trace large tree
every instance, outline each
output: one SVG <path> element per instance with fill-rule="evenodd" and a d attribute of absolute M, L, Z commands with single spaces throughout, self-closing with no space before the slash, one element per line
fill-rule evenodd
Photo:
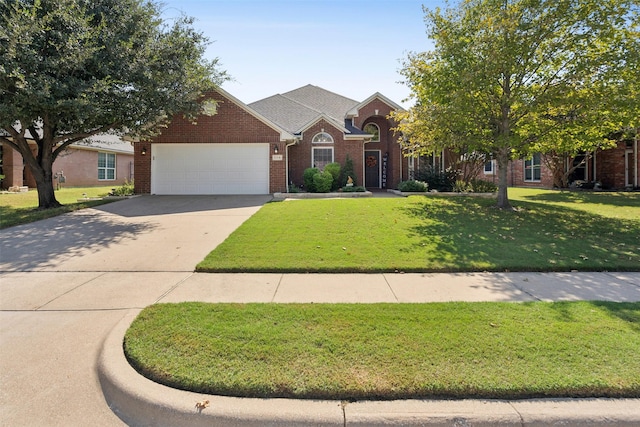
<path fill-rule="evenodd" d="M 21 153 L 37 184 L 39 207 L 43 209 L 59 206 L 54 194 L 52 167 L 54 161 L 70 144 L 99 133 L 110 132 L 140 136 L 153 133 L 172 115 L 181 113 L 194 117 L 207 106 L 199 102 L 203 92 L 214 88 L 226 78 L 226 74 L 218 69 L 217 60 L 205 60 L 204 55 L 209 40 L 192 27 L 193 18 L 181 17 L 166 23 L 161 17 L 161 5 L 151 0 L 0 0 L 0 129 L 0 141 Z"/>
<path fill-rule="evenodd" d="M 465 148 L 497 159 L 499 174 L 498 208 L 510 208 L 507 192 L 507 166 L 511 158 L 529 155 L 536 150 L 559 148 L 558 141 L 571 145 L 571 151 L 594 149 L 606 143 L 604 136 L 632 124 L 638 101 L 631 88 L 638 80 L 638 0 L 465 0 L 446 10 L 424 11 L 428 32 L 435 46 L 432 51 L 410 54 L 401 71 L 416 103 L 406 112 L 397 113 L 399 128 L 406 137 L 406 149 L 430 153 L 445 148 Z"/>

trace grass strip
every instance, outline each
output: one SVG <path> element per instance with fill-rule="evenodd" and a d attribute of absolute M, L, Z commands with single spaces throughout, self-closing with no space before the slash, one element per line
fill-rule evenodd
<path fill-rule="evenodd" d="M 573 397 L 640 397 L 640 303 L 580 302 L 527 303 L 337 304 L 221 304 L 199 303 L 157 304 L 144 309 L 126 332 L 124 347 L 127 357 L 134 368 L 150 379 L 172 387 L 201 393 L 249 397 L 278 397 L 320 399 L 496 398 Z"/>
<path fill-rule="evenodd" d="M 538 192 L 512 191 L 521 197 L 513 201 L 519 211 L 507 212 L 494 208 L 495 200 L 463 197 L 447 198 L 438 197 L 380 198 L 323 200 L 302 200 L 267 204 L 210 253 L 196 268 L 203 272 L 381 272 L 494 271 L 604 271 L 640 271 L 640 194 L 583 195 L 581 199 L 557 192 Z"/>
<path fill-rule="evenodd" d="M 106 196 L 112 187 L 67 187 L 56 190 L 55 194 L 58 201 L 64 205 L 60 207 L 43 210 L 38 210 L 38 194 L 36 190 L 20 193 L 6 193 L 0 194 L 0 229 L 32 222 L 57 216 L 66 213 L 111 202 L 112 200 L 98 200 L 78 202 L 78 199 L 82 199 L 86 193 L 86 198 Z"/>

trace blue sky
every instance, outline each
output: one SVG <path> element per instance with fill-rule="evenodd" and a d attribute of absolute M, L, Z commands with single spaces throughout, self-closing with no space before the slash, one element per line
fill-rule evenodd
<path fill-rule="evenodd" d="M 208 36 L 212 43 L 207 51 L 207 57 L 219 57 L 221 65 L 235 80 L 223 84 L 223 88 L 243 102 L 248 103 L 309 84 L 313 84 L 360 101 L 378 91 L 393 100 L 407 106 L 403 101 L 409 94 L 408 88 L 398 82 L 402 79 L 398 71 L 408 52 L 429 50 L 432 46 L 426 35 L 422 7 L 433 8 L 444 5 L 444 1 L 373 0 L 164 0 L 164 18 L 170 19 L 183 13 L 197 19 L 194 26 Z"/>

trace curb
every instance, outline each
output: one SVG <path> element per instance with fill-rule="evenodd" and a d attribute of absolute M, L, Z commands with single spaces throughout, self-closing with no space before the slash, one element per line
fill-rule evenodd
<path fill-rule="evenodd" d="M 106 401 L 111 410 L 129 426 L 228 426 L 232 427 L 276 425 L 281 426 L 344 426 L 344 412 L 340 402 L 284 399 L 252 399 L 205 395 L 171 388 L 158 384 L 138 374 L 129 364 L 125 358 L 122 345 L 124 334 L 140 310 L 132 310 L 121 320 L 105 339 L 97 364 L 99 381 Z M 201 411 L 197 410 L 196 403 L 209 399 L 209 405 Z"/>
<path fill-rule="evenodd" d="M 135 426 L 281 426 L 430 426 L 517 426 L 521 427 L 536 426 L 640 426 L 640 399 L 539 399 L 512 401 L 490 400 L 422 400 L 345 402 L 312 400 L 240 398 L 199 394 L 175 389 L 158 384 L 138 374 L 129 364 L 124 355 L 122 344 L 126 330 L 141 310 L 131 310 L 106 337 L 99 355 L 97 366 L 99 380 L 106 401 L 111 410 L 128 425 Z M 195 404 L 207 399 L 210 404 L 199 411 Z"/>
<path fill-rule="evenodd" d="M 318 193 L 283 193 L 277 192 L 273 194 L 273 199 L 279 201 L 289 199 L 319 199 L 342 198 L 353 198 L 372 197 L 373 193 L 369 191 L 363 192 L 340 192 Z"/>

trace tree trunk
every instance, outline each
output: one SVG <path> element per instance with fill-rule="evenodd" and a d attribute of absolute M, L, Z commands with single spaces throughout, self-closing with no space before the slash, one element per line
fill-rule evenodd
<path fill-rule="evenodd" d="M 498 188 L 497 207 L 501 209 L 512 209 L 508 198 L 507 187 L 507 173 L 509 157 L 509 151 L 506 149 L 502 149 L 497 153 L 498 171 Z"/>
<path fill-rule="evenodd" d="M 53 183 L 53 163 L 54 159 L 51 148 L 45 144 L 40 144 L 38 149 L 39 153 L 35 157 L 30 151 L 26 156 L 23 152 L 23 156 L 36 182 L 36 186 L 38 193 L 38 209 L 43 210 L 58 207 L 62 205 L 56 200 Z"/>
<path fill-rule="evenodd" d="M 38 194 L 38 198 L 39 204 L 38 209 L 42 210 L 45 209 L 56 208 L 62 205 L 56 200 L 52 179 L 40 181 L 36 179 L 36 183 Z"/>

